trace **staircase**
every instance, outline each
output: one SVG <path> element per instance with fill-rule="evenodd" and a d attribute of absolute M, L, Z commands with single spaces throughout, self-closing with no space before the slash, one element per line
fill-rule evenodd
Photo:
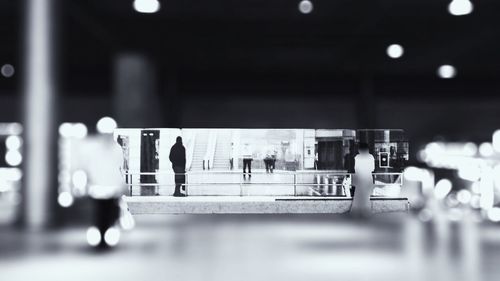
<path fill-rule="evenodd" d="M 231 156 L 231 130 L 219 130 L 217 133 L 217 139 L 213 165 L 212 168 L 214 170 L 230 170 L 230 164 L 229 160 Z"/>
<path fill-rule="evenodd" d="M 199 130 L 196 134 L 194 146 L 192 162 L 190 171 L 198 171 L 203 170 L 203 159 L 206 153 L 207 149 L 209 130 Z"/>

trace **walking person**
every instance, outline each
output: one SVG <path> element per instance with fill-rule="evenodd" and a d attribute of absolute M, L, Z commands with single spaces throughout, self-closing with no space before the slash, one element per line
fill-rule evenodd
<path fill-rule="evenodd" d="M 181 192 L 181 187 L 185 193 L 185 173 L 186 157 L 185 148 L 182 143 L 182 137 L 178 136 L 175 143 L 172 147 L 170 151 L 169 158 L 172 164 L 172 167 L 175 174 L 174 178 L 175 182 L 175 190 L 173 196 L 178 197 L 183 197 L 187 196 L 186 194 Z"/>
<path fill-rule="evenodd" d="M 351 208 L 351 213 L 357 216 L 365 217 L 371 215 L 371 206 L 370 197 L 374 188 L 373 178 L 372 174 L 375 168 L 375 159 L 369 152 L 368 144 L 364 143 L 360 143 L 358 148 L 359 154 L 355 156 L 354 163 L 354 171 L 352 183 L 355 188 L 353 200 Z"/>
<path fill-rule="evenodd" d="M 251 166 L 253 158 L 253 154 L 250 147 L 248 143 L 245 143 L 242 153 L 243 163 L 243 175 L 245 179 L 247 174 L 246 171 L 247 166 L 248 168 L 248 176 L 251 177 Z"/>
<path fill-rule="evenodd" d="M 273 152 L 270 150 L 268 150 L 264 159 L 265 169 L 266 167 L 266 173 L 273 173 L 275 159 L 273 157 Z"/>

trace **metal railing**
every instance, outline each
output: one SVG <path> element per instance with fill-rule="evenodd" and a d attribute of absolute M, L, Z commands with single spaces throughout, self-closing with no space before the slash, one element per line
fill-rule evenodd
<path fill-rule="evenodd" d="M 184 177 L 184 182 L 181 186 L 187 195 L 193 195 L 190 189 L 196 190 L 209 189 L 217 191 L 211 194 L 197 194 L 201 195 L 228 195 L 220 192 L 224 187 L 227 194 L 243 196 L 248 195 L 260 187 L 263 191 L 259 195 L 271 195 L 275 194 L 293 196 L 350 196 L 352 174 L 345 171 L 330 171 L 305 170 L 301 171 L 277 171 L 271 173 L 255 171 L 250 174 L 245 174 L 240 171 L 192 171 L 185 173 L 175 173 L 171 171 L 141 172 L 122 171 L 130 196 L 137 195 L 137 188 L 140 196 L 142 189 L 149 189 L 149 195 L 161 195 L 160 188 L 168 188 L 171 192 L 175 186 L 175 177 Z M 403 185 L 402 173 L 373 173 L 374 186 Z M 147 182 L 141 182 L 141 176 L 156 176 L 153 183 L 149 177 Z M 151 187 L 157 191 L 151 194 Z M 381 178 L 385 181 L 376 180 Z"/>

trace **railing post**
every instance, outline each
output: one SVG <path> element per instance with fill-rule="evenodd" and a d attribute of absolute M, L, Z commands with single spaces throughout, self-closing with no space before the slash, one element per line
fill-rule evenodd
<path fill-rule="evenodd" d="M 297 175 L 295 171 L 294 176 L 294 196 L 297 196 L 297 191 L 296 187 L 297 187 L 296 175 Z"/>

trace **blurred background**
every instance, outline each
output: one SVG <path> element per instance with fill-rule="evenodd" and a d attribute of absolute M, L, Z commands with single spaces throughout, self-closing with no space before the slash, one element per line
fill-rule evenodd
<path fill-rule="evenodd" d="M 500 81 L 497 76 L 500 71 L 500 2 L 491 0 L 377 1 L 314 0 L 219 0 L 207 1 L 183 0 L 0 0 L 0 244 L 0 269 L 2 280 L 24 280 L 35 275 L 38 280 L 78 280 L 114 278 L 125 280 L 268 280 L 272 278 L 328 280 L 335 278 L 354 280 L 402 280 L 497 280 L 500 273 L 494 262 L 500 257 L 500 130 Z M 406 170 L 402 194 L 411 200 L 410 214 L 377 216 L 368 221 L 354 221 L 342 216 L 145 216 L 121 221 L 120 230 L 113 228 L 105 242 L 111 247 L 100 251 L 95 249 L 94 217 L 101 207 L 88 197 L 88 176 L 79 160 L 84 154 L 99 159 L 98 147 L 114 127 L 221 128 L 403 128 L 410 143 L 410 166 Z"/>

